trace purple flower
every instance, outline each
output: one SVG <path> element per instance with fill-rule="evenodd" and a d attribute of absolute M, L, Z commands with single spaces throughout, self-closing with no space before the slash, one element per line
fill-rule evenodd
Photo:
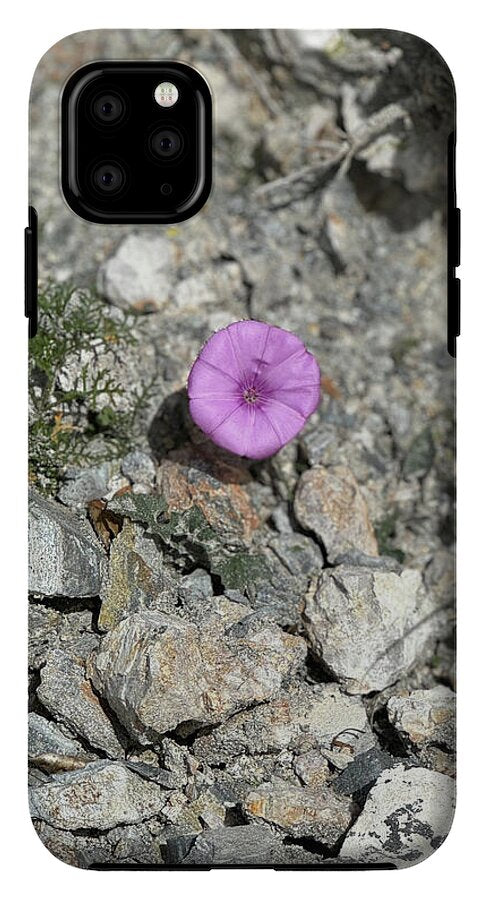
<path fill-rule="evenodd" d="M 255 459 L 263 459 L 275 453 L 298 433 L 318 405 L 320 396 L 320 371 L 316 360 L 296 335 L 281 328 L 257 321 L 238 321 L 216 333 L 207 341 L 193 365 L 188 378 L 188 390 L 190 410 L 193 420 L 218 445 L 237 454 Z"/>

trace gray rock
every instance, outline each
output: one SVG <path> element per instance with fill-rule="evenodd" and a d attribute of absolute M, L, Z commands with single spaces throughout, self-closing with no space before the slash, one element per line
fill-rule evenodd
<path fill-rule="evenodd" d="M 162 554 L 158 552 L 153 541 L 146 535 L 138 524 L 125 518 L 121 532 L 111 542 L 107 576 L 101 588 L 100 595 L 102 603 L 98 618 L 98 627 L 103 631 L 111 629 L 133 612 L 149 608 L 169 611 L 175 604 L 177 593 L 177 585 L 164 571 Z"/>
<path fill-rule="evenodd" d="M 29 589 L 32 593 L 52 597 L 61 597 L 76 598 L 98 596 L 105 567 L 105 555 L 92 530 L 87 521 L 59 505 L 31 491 L 29 495 Z"/>
<path fill-rule="evenodd" d="M 93 629 L 93 613 L 89 610 L 76 608 L 79 604 L 70 604 L 65 613 L 61 613 L 58 609 L 38 603 L 30 602 L 28 614 L 29 623 L 28 630 L 28 657 L 29 667 L 37 669 L 44 665 L 48 654 L 49 650 L 58 648 L 71 653 L 83 660 L 99 645 L 100 637 Z"/>
<path fill-rule="evenodd" d="M 330 846 L 334 845 L 351 824 L 351 801 L 337 795 L 328 787 L 320 786 L 317 791 L 299 787 L 279 779 L 275 779 L 271 782 L 263 784 L 248 794 L 243 804 L 243 810 L 251 820 L 264 821 L 294 838 L 312 838 Z"/>
<path fill-rule="evenodd" d="M 106 700 L 133 737 L 144 744 L 176 728 L 188 734 L 206 725 L 219 723 L 245 706 L 271 699 L 280 690 L 283 679 L 290 675 L 302 664 L 306 651 L 304 640 L 285 633 L 274 625 L 248 616 L 248 608 L 221 597 L 215 597 L 207 608 L 205 620 L 194 622 L 158 613 L 137 613 L 122 622 L 103 639 L 99 652 L 90 658 L 89 673 L 95 687 Z"/>
<path fill-rule="evenodd" d="M 456 697 L 453 691 L 442 685 L 438 685 L 430 690 L 414 690 L 406 696 L 396 696 L 389 699 L 387 706 L 389 720 L 406 740 L 420 749 L 431 743 L 444 745 L 451 750 L 455 748 L 456 740 L 455 729 L 456 707 Z"/>
<path fill-rule="evenodd" d="M 361 567 L 399 574 L 402 572 L 402 567 L 398 561 L 394 558 L 389 556 L 382 556 L 374 557 L 357 550 L 349 550 L 344 553 L 338 555 L 335 559 L 335 565 L 339 566 L 343 565 L 357 567 Z"/>
<path fill-rule="evenodd" d="M 323 559 L 321 551 L 317 544 L 310 538 L 304 535 L 294 533 L 290 534 L 282 534 L 270 541 L 269 546 L 281 562 L 293 576 L 308 576 L 323 568 Z"/>
<path fill-rule="evenodd" d="M 310 865 L 320 862 L 319 857 L 298 846 L 285 845 L 280 838 L 267 827 L 258 825 L 240 825 L 235 827 L 206 830 L 199 835 L 187 835 L 168 839 L 165 854 L 165 860 L 168 865 L 180 864 L 198 866 L 220 866 L 243 865 L 248 867 L 262 865 L 270 866 L 281 865 Z"/>
<path fill-rule="evenodd" d="M 109 481 L 114 467 L 105 462 L 97 466 L 81 469 L 70 469 L 66 473 L 57 495 L 60 501 L 68 507 L 81 509 L 93 500 L 105 497 L 109 489 Z"/>
<path fill-rule="evenodd" d="M 189 276 L 181 280 L 174 288 L 171 298 L 176 307 L 187 312 L 216 305 L 225 308 L 235 300 L 241 301 L 241 313 L 245 312 L 242 303 L 245 297 L 245 292 L 240 265 L 233 261 L 227 261 L 209 269 Z"/>
<path fill-rule="evenodd" d="M 414 864 L 425 859 L 439 847 L 449 832 L 454 814 L 455 784 L 450 777 L 422 768 L 407 769 L 401 765 L 382 773 L 369 793 L 363 810 L 346 837 L 339 855 L 339 862 L 391 864 L 404 867 Z"/>
<path fill-rule="evenodd" d="M 211 577 L 204 569 L 198 568 L 189 574 L 182 577 L 179 587 L 179 593 L 183 600 L 194 595 L 206 598 L 212 596 L 213 592 L 213 586 Z"/>
<path fill-rule="evenodd" d="M 374 745 L 375 739 L 371 731 L 364 706 L 360 698 L 346 696 L 337 685 L 319 685 L 312 688 L 303 684 L 279 694 L 276 698 L 265 704 L 239 713 L 210 733 L 197 738 L 193 745 L 194 753 L 211 764 L 247 753 L 253 755 L 279 753 L 286 749 L 300 753 L 316 748 L 338 769 L 343 769 L 358 755 Z"/>
<path fill-rule="evenodd" d="M 191 801 L 187 796 L 187 792 L 171 792 L 162 811 L 163 818 L 173 824 L 183 828 L 190 833 L 197 833 L 206 828 L 215 828 L 224 826 L 228 804 L 210 787 L 200 792 Z"/>
<path fill-rule="evenodd" d="M 321 750 L 307 750 L 297 756 L 294 762 L 294 770 L 301 783 L 308 786 L 313 789 L 317 789 L 322 785 L 332 779 L 332 771 L 329 763 Z"/>
<path fill-rule="evenodd" d="M 154 481 L 156 472 L 155 465 L 151 457 L 146 453 L 140 450 L 134 450 L 125 456 L 121 462 L 121 472 L 133 483 L 144 483 L 149 485 Z"/>
<path fill-rule="evenodd" d="M 356 549 L 373 556 L 378 556 L 377 543 L 369 518 L 366 504 L 352 471 L 343 465 L 327 467 L 317 465 L 302 474 L 298 483 L 294 504 L 295 515 L 302 528 L 315 533 L 324 545 L 329 561 L 333 562 L 336 556 L 348 550 Z"/>
<path fill-rule="evenodd" d="M 155 309 L 167 304 L 174 279 L 176 255 L 176 249 L 172 242 L 162 234 L 154 235 L 143 233 L 129 235 L 123 239 L 112 256 L 101 265 L 98 274 L 97 285 L 99 292 L 115 305 L 126 308 L 138 305 L 140 309 Z"/>
<path fill-rule="evenodd" d="M 40 819 L 57 828 L 70 830 L 89 829 L 107 830 L 123 823 L 137 823 L 158 813 L 163 805 L 163 793 L 158 785 L 140 778 L 120 763 L 104 762 L 89 763 L 82 771 L 55 775 L 49 783 L 33 789 L 30 795 L 31 816 Z"/>
<path fill-rule="evenodd" d="M 408 569 L 399 574 L 354 567 L 340 566 L 322 573 L 314 590 L 308 594 L 304 614 L 305 627 L 314 652 L 348 692 L 364 694 L 383 689 L 394 682 L 420 659 L 428 641 L 439 631 L 441 613 L 425 590 L 419 572 Z"/>
<path fill-rule="evenodd" d="M 34 820 L 34 826 L 42 842 L 55 857 L 70 865 L 82 868 L 118 864 L 163 865 L 160 848 L 160 833 L 163 827 L 157 819 L 153 818 L 135 825 L 123 825 L 92 835 L 87 833 L 66 831 L 56 828 L 39 819 Z"/>
<path fill-rule="evenodd" d="M 169 771 L 158 766 L 149 764 L 145 762 L 135 760 L 131 759 L 125 761 L 125 765 L 133 772 L 146 780 L 153 781 L 166 789 L 174 790 L 178 786 L 176 777 Z"/>
<path fill-rule="evenodd" d="M 86 757 L 86 752 L 79 742 L 65 735 L 59 726 L 34 712 L 30 712 L 28 718 L 28 747 L 29 757 L 36 757 L 47 753 L 64 755 Z"/>
<path fill-rule="evenodd" d="M 394 763 L 393 757 L 388 753 L 376 747 L 374 747 L 358 756 L 332 783 L 333 789 L 340 793 L 348 795 L 353 794 L 366 788 L 373 783 L 384 770 L 391 768 Z"/>
<path fill-rule="evenodd" d="M 247 579 L 244 587 L 250 604 L 256 611 L 268 615 L 281 626 L 294 626 L 300 622 L 306 590 L 309 582 L 309 572 L 305 573 L 300 570 L 308 566 L 313 572 L 321 567 L 321 556 L 318 564 L 316 555 L 310 555 L 303 541 L 300 541 L 301 535 L 294 535 L 294 540 L 289 542 L 294 552 L 289 554 L 285 564 L 282 560 L 283 546 L 278 544 L 281 548 L 279 553 L 275 545 L 265 548 L 260 558 L 262 564 L 252 573 L 252 577 Z M 296 572 L 300 568 L 299 574 L 291 574 Z"/>
<path fill-rule="evenodd" d="M 91 746 L 101 750 L 111 757 L 119 757 L 125 755 L 112 724 L 86 677 L 84 667 L 72 656 L 60 650 L 53 650 L 48 653 L 46 663 L 41 672 L 41 683 L 37 692 L 40 700 L 56 719 L 66 725 L 77 735 L 84 739 Z"/>
<path fill-rule="evenodd" d="M 282 535 L 289 535 L 294 534 L 286 503 L 282 503 L 273 509 L 271 516 L 271 521 L 278 532 Z"/>

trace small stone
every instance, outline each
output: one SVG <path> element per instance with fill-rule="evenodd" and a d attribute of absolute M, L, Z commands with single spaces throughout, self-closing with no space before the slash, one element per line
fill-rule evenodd
<path fill-rule="evenodd" d="M 124 476 L 129 479 L 132 483 L 143 483 L 149 485 L 153 483 L 156 472 L 155 465 L 151 457 L 146 453 L 140 450 L 134 450 L 125 456 L 121 462 L 121 470 Z"/>
<path fill-rule="evenodd" d="M 271 514 L 271 520 L 278 533 L 284 535 L 294 534 L 286 503 L 283 503 L 274 508 Z"/>
<path fill-rule="evenodd" d="M 302 536 L 296 535 L 290 545 L 293 550 L 289 552 L 286 562 L 282 561 L 283 545 L 279 544 L 280 552 L 276 552 L 273 542 L 259 556 L 260 564 L 252 567 L 251 572 L 244 572 L 244 562 L 241 567 L 244 574 L 239 583 L 240 589 L 246 593 L 250 604 L 256 611 L 266 614 L 283 627 L 299 624 L 304 606 L 305 596 L 309 581 L 309 573 L 291 574 L 310 565 L 312 571 L 321 567 L 321 556 L 319 565 L 315 562 L 316 557 L 309 554 L 306 546 L 299 540 Z"/>
<path fill-rule="evenodd" d="M 133 737 L 143 745 L 178 727 L 186 735 L 204 726 L 218 723 L 249 704 L 262 702 L 275 696 L 281 688 L 282 680 L 292 674 L 302 663 L 307 652 L 303 639 L 287 634 L 273 624 L 252 617 L 248 608 L 221 597 L 214 597 L 203 620 L 197 614 L 194 621 L 152 612 L 135 613 L 111 631 L 102 641 L 99 652 L 91 657 L 88 668 L 92 681 Z"/>
<path fill-rule="evenodd" d="M 182 577 L 179 587 L 179 594 L 183 600 L 195 595 L 205 598 L 212 596 L 213 592 L 212 580 L 209 574 L 204 569 L 198 568 L 189 574 Z"/>
<path fill-rule="evenodd" d="M 404 765 L 399 765 L 382 773 L 369 793 L 363 810 L 345 838 L 339 856 L 339 862 L 348 862 L 388 864 L 405 867 L 424 860 L 438 848 L 449 832 L 453 818 L 455 794 L 455 783 L 450 777 L 422 768 L 406 769 Z"/>
<path fill-rule="evenodd" d="M 350 795 L 367 788 L 377 779 L 381 772 L 392 767 L 394 761 L 390 754 L 376 747 L 374 747 L 359 756 L 333 781 L 332 785 L 333 789 L 340 793 Z"/>
<path fill-rule="evenodd" d="M 89 763 L 82 771 L 54 775 L 49 783 L 33 789 L 30 796 L 31 814 L 33 818 L 42 820 L 58 828 L 74 831 L 80 829 L 95 829 L 106 830 L 123 823 L 135 823 L 159 813 L 163 805 L 163 793 L 158 785 L 140 778 L 120 763 L 104 762 Z"/>
<path fill-rule="evenodd" d="M 321 751 L 317 750 L 311 750 L 298 755 L 294 763 L 295 772 L 303 784 L 315 789 L 326 783 L 331 777 L 331 769 L 328 761 Z"/>
<path fill-rule="evenodd" d="M 356 549 L 373 556 L 378 556 L 377 542 L 369 518 L 366 504 L 353 474 L 347 467 L 340 465 L 325 467 L 321 465 L 316 465 L 302 474 L 298 483 L 294 503 L 295 515 L 301 527 L 314 533 L 322 541 L 329 561 L 333 562 L 336 556 L 348 550 Z"/>
<path fill-rule="evenodd" d="M 41 683 L 37 691 L 39 699 L 57 720 L 63 723 L 92 746 L 115 758 L 123 755 L 123 749 L 109 718 L 104 711 L 89 682 L 86 677 L 84 669 L 74 657 L 60 650 L 53 650 L 48 653 L 46 663 L 41 672 Z"/>
<path fill-rule="evenodd" d="M 324 424 L 313 429 L 305 430 L 301 438 L 301 447 L 306 460 L 311 467 L 317 464 L 327 465 L 332 462 L 336 461 L 334 458 L 338 450 L 339 444 L 339 432 L 337 426 L 325 421 Z"/>
<path fill-rule="evenodd" d="M 291 574 L 299 577 L 312 575 L 323 567 L 323 559 L 321 551 L 317 544 L 310 538 L 304 535 L 294 533 L 290 534 L 283 534 L 270 541 L 269 547 Z"/>
<path fill-rule="evenodd" d="M 383 556 L 374 557 L 357 550 L 349 550 L 344 553 L 340 554 L 335 558 L 334 565 L 339 566 L 343 565 L 371 569 L 400 574 L 402 571 L 402 567 L 395 557 Z"/>
<path fill-rule="evenodd" d="M 317 791 L 299 787 L 279 779 L 274 779 L 270 782 L 262 784 L 248 794 L 243 804 L 243 810 L 250 819 L 267 822 L 294 838 L 311 838 L 330 846 L 336 843 L 349 826 L 352 819 L 351 810 L 351 801 L 335 795 L 332 790 L 322 785 Z"/>
<path fill-rule="evenodd" d="M 157 819 L 153 818 L 137 824 L 129 825 L 120 825 L 107 831 L 101 831 L 93 835 L 81 830 L 77 832 L 66 831 L 56 828 L 39 819 L 34 820 L 34 826 L 42 842 L 54 856 L 70 865 L 82 868 L 90 868 L 108 865 L 121 861 L 125 864 L 158 865 L 163 863 L 160 850 L 160 836 L 153 831 L 162 827 Z"/>
<path fill-rule="evenodd" d="M 59 504 L 49 500 L 32 491 L 29 495 L 29 591 L 43 596 L 75 598 L 92 597 L 99 594 L 106 561 L 104 552 L 87 521 Z"/>
<path fill-rule="evenodd" d="M 425 427 L 412 441 L 404 460 L 403 465 L 403 474 L 406 479 L 412 476 L 423 478 L 429 471 L 433 462 L 435 451 L 435 445 L 430 427 Z"/>
<path fill-rule="evenodd" d="M 64 614 L 57 609 L 38 603 L 30 602 L 28 613 L 28 658 L 29 668 L 38 669 L 45 664 L 49 650 L 58 648 L 71 653 L 80 659 L 85 660 L 89 653 L 99 645 L 100 637 L 93 629 L 93 613 L 88 609 L 80 609 L 79 604 L 71 603 Z"/>
<path fill-rule="evenodd" d="M 455 733 L 456 697 L 453 691 L 441 684 L 429 690 L 416 690 L 403 697 L 396 696 L 389 699 L 387 706 L 389 720 L 406 740 L 421 750 L 430 743 L 444 745 L 454 751 L 456 740 Z"/>
<path fill-rule="evenodd" d="M 427 643 L 439 630 L 441 613 L 425 590 L 419 572 L 408 569 L 399 574 L 371 569 L 343 566 L 322 571 L 315 589 L 308 594 L 303 618 L 310 643 L 316 655 L 350 694 L 383 690 L 411 668 L 420 658 Z"/>
<path fill-rule="evenodd" d="M 195 833 L 202 831 L 204 827 L 215 828 L 223 826 L 225 819 L 227 806 L 214 793 L 211 788 L 201 792 L 198 797 L 187 803 L 187 796 L 181 795 L 176 799 L 175 792 L 171 793 L 162 811 L 163 815 L 169 822 L 187 828 L 190 832 Z"/>
<path fill-rule="evenodd" d="M 268 866 L 297 864 L 304 865 L 319 863 L 319 857 L 297 846 L 285 845 L 270 828 L 254 824 L 205 830 L 197 836 L 191 835 L 183 835 L 167 841 L 165 860 L 168 865 L 183 864 L 187 866 L 253 866 L 264 865 Z"/>
<path fill-rule="evenodd" d="M 97 466 L 80 469 L 76 468 L 67 470 L 57 496 L 64 505 L 72 508 L 83 509 L 91 500 L 103 498 L 108 494 L 110 477 L 113 467 L 106 462 Z"/>
<path fill-rule="evenodd" d="M 168 505 L 168 513 L 185 511 L 194 505 L 199 507 L 209 523 L 226 543 L 248 541 L 260 523 L 257 513 L 244 486 L 248 478 L 246 470 L 238 466 L 218 458 L 214 459 L 202 450 L 198 453 L 191 449 L 182 449 L 172 453 L 170 458 L 162 461 L 157 474 L 157 483 Z"/>
<path fill-rule="evenodd" d="M 100 293 L 115 305 L 124 308 L 135 307 L 142 311 L 160 308 L 168 302 L 175 274 L 176 249 L 169 239 L 162 235 L 151 235 L 144 233 L 140 235 L 131 234 L 123 239 L 113 255 L 102 264 L 98 273 L 97 287 Z"/>
<path fill-rule="evenodd" d="M 375 739 L 371 731 L 364 706 L 360 698 L 346 696 L 337 685 L 330 684 L 314 688 L 304 685 L 292 687 L 267 703 L 239 713 L 210 733 L 196 739 L 193 748 L 196 755 L 210 764 L 226 761 L 244 754 L 260 755 L 277 754 L 287 749 L 301 754 L 317 748 L 337 769 L 343 769 L 360 753 L 364 752 L 375 744 Z"/>
<path fill-rule="evenodd" d="M 79 742 L 65 735 L 57 725 L 34 712 L 28 714 L 28 747 L 29 757 L 35 757 L 47 754 L 54 754 L 85 757 L 87 753 Z"/>

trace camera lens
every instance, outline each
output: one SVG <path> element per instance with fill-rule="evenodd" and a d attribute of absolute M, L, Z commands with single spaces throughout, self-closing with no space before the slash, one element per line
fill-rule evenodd
<path fill-rule="evenodd" d="M 159 158 L 166 160 L 173 160 L 179 155 L 183 148 L 183 139 L 181 133 L 175 129 L 162 129 L 156 131 L 151 138 L 151 148 L 154 154 Z"/>
<path fill-rule="evenodd" d="M 120 94 L 103 92 L 97 95 L 92 102 L 92 113 L 97 121 L 106 125 L 110 125 L 117 124 L 125 113 L 125 104 Z"/>
<path fill-rule="evenodd" d="M 94 186 L 98 192 L 107 195 L 111 195 L 120 191 L 123 187 L 125 183 L 125 175 L 122 168 L 117 163 L 107 162 L 96 166 L 93 171 L 92 178 Z"/>

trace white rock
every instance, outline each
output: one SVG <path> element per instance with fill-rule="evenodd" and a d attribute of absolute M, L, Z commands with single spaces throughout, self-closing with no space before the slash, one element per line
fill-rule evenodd
<path fill-rule="evenodd" d="M 96 762 L 88 764 L 83 770 L 54 776 L 51 781 L 32 790 L 30 797 L 31 815 L 61 829 L 71 830 L 84 829 L 96 829 L 105 830 L 123 823 L 136 823 L 155 815 L 162 809 L 165 795 L 157 784 L 141 779 L 120 763 Z"/>
<path fill-rule="evenodd" d="M 410 866 L 428 857 L 443 841 L 449 832 L 453 818 L 455 795 L 455 782 L 450 777 L 422 768 L 407 769 L 402 765 L 383 772 L 369 793 L 363 810 L 346 837 L 339 855 L 339 862 L 392 864 L 402 867 Z"/>
<path fill-rule="evenodd" d="M 391 697 L 387 705 L 389 720 L 405 738 L 418 747 L 422 747 L 431 742 L 438 744 L 444 744 L 453 749 L 455 745 L 455 720 L 456 698 L 454 692 L 444 685 L 438 685 L 430 690 L 417 690 L 404 697 Z"/>
<path fill-rule="evenodd" d="M 98 274 L 97 286 L 100 293 L 114 304 L 124 308 L 143 303 L 152 304 L 156 307 L 160 307 L 168 301 L 174 277 L 176 254 L 175 248 L 169 239 L 161 235 L 151 235 L 144 233 L 139 235 L 132 234 L 124 238 L 113 255 L 101 265 Z"/>
<path fill-rule="evenodd" d="M 425 589 L 419 572 L 409 569 L 400 574 L 363 567 L 342 565 L 322 572 L 315 590 L 308 594 L 304 615 L 308 637 L 315 653 L 341 684 L 347 692 L 364 694 L 383 689 L 394 682 L 418 661 L 429 639 L 436 636 L 442 614 Z"/>

